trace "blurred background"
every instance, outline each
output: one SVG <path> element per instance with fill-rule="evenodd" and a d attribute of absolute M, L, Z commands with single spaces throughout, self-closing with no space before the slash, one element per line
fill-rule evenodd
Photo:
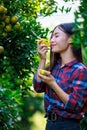
<path fill-rule="evenodd" d="M 45 111 L 44 113 L 43 94 L 39 93 L 39 94 L 34 91 L 33 86 L 33 77 L 35 72 L 36 72 L 39 62 L 39 58 L 37 52 L 37 46 L 36 42 L 38 38 L 46 38 L 46 39 L 50 37 L 51 30 L 58 24 L 66 22 L 70 22 L 74 21 L 76 22 L 75 26 L 81 26 L 81 30 L 79 34 L 76 35 L 75 44 L 77 48 L 82 42 L 83 61 L 87 64 L 87 44 L 86 27 L 87 19 L 86 17 L 87 11 L 85 7 L 87 7 L 87 3 L 84 4 L 84 0 L 80 2 L 81 1 L 75 0 L 19 0 L 0 0 L 0 130 L 45 130 L 45 126 L 46 120 L 44 117 Z M 79 21 L 83 21 L 81 22 L 79 24 Z"/>

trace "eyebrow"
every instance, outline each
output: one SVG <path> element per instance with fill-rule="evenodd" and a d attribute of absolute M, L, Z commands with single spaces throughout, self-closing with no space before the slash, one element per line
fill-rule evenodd
<path fill-rule="evenodd" d="M 56 33 L 52 33 L 55 35 L 59 34 L 59 32 L 54 32 Z"/>
<path fill-rule="evenodd" d="M 53 34 L 52 32 L 51 39 L 53 35 L 58 35 L 60 32 L 59 31 L 55 32 L 53 30 Z"/>

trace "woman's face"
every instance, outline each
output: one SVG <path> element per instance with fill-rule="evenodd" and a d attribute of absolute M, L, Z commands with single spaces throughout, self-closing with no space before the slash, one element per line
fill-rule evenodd
<path fill-rule="evenodd" d="M 52 52 L 57 53 L 61 53 L 67 51 L 68 48 L 70 44 L 70 37 L 65 33 L 57 27 L 56 27 L 54 31 L 53 32 L 51 39 L 51 44 Z"/>

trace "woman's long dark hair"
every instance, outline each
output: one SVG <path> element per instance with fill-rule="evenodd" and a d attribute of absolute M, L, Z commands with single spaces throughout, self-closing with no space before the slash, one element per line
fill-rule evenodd
<path fill-rule="evenodd" d="M 58 53 L 53 53 L 51 50 L 50 53 L 50 67 L 49 65 L 50 72 L 56 64 L 60 59 L 60 54 Z M 78 48 L 74 46 L 72 46 L 72 51 L 74 55 L 78 62 L 83 62 L 82 58 L 82 54 L 81 47 Z"/>
<path fill-rule="evenodd" d="M 49 67 L 46 68 L 51 71 L 52 71 L 52 70 L 55 65 L 60 59 L 60 54 L 58 53 L 53 53 L 51 49 L 50 50 L 50 63 Z M 72 51 L 74 55 L 78 62 L 83 62 L 82 59 L 82 54 L 81 47 L 77 47 L 72 44 Z M 51 38 L 49 39 L 51 39 L 54 31 L 58 26 L 56 26 L 52 32 Z M 71 36 L 70 34 L 69 36 Z M 67 35 L 68 35 L 68 34 L 67 33 Z"/>
<path fill-rule="evenodd" d="M 80 47 L 77 47 L 73 45 L 72 47 L 72 51 L 77 60 L 77 61 L 82 62 L 83 62 L 82 57 L 81 45 Z"/>

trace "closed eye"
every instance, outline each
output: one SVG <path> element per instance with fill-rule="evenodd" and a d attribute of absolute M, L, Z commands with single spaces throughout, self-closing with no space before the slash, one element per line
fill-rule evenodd
<path fill-rule="evenodd" d="M 55 37 L 59 37 L 59 35 L 55 35 Z"/>

